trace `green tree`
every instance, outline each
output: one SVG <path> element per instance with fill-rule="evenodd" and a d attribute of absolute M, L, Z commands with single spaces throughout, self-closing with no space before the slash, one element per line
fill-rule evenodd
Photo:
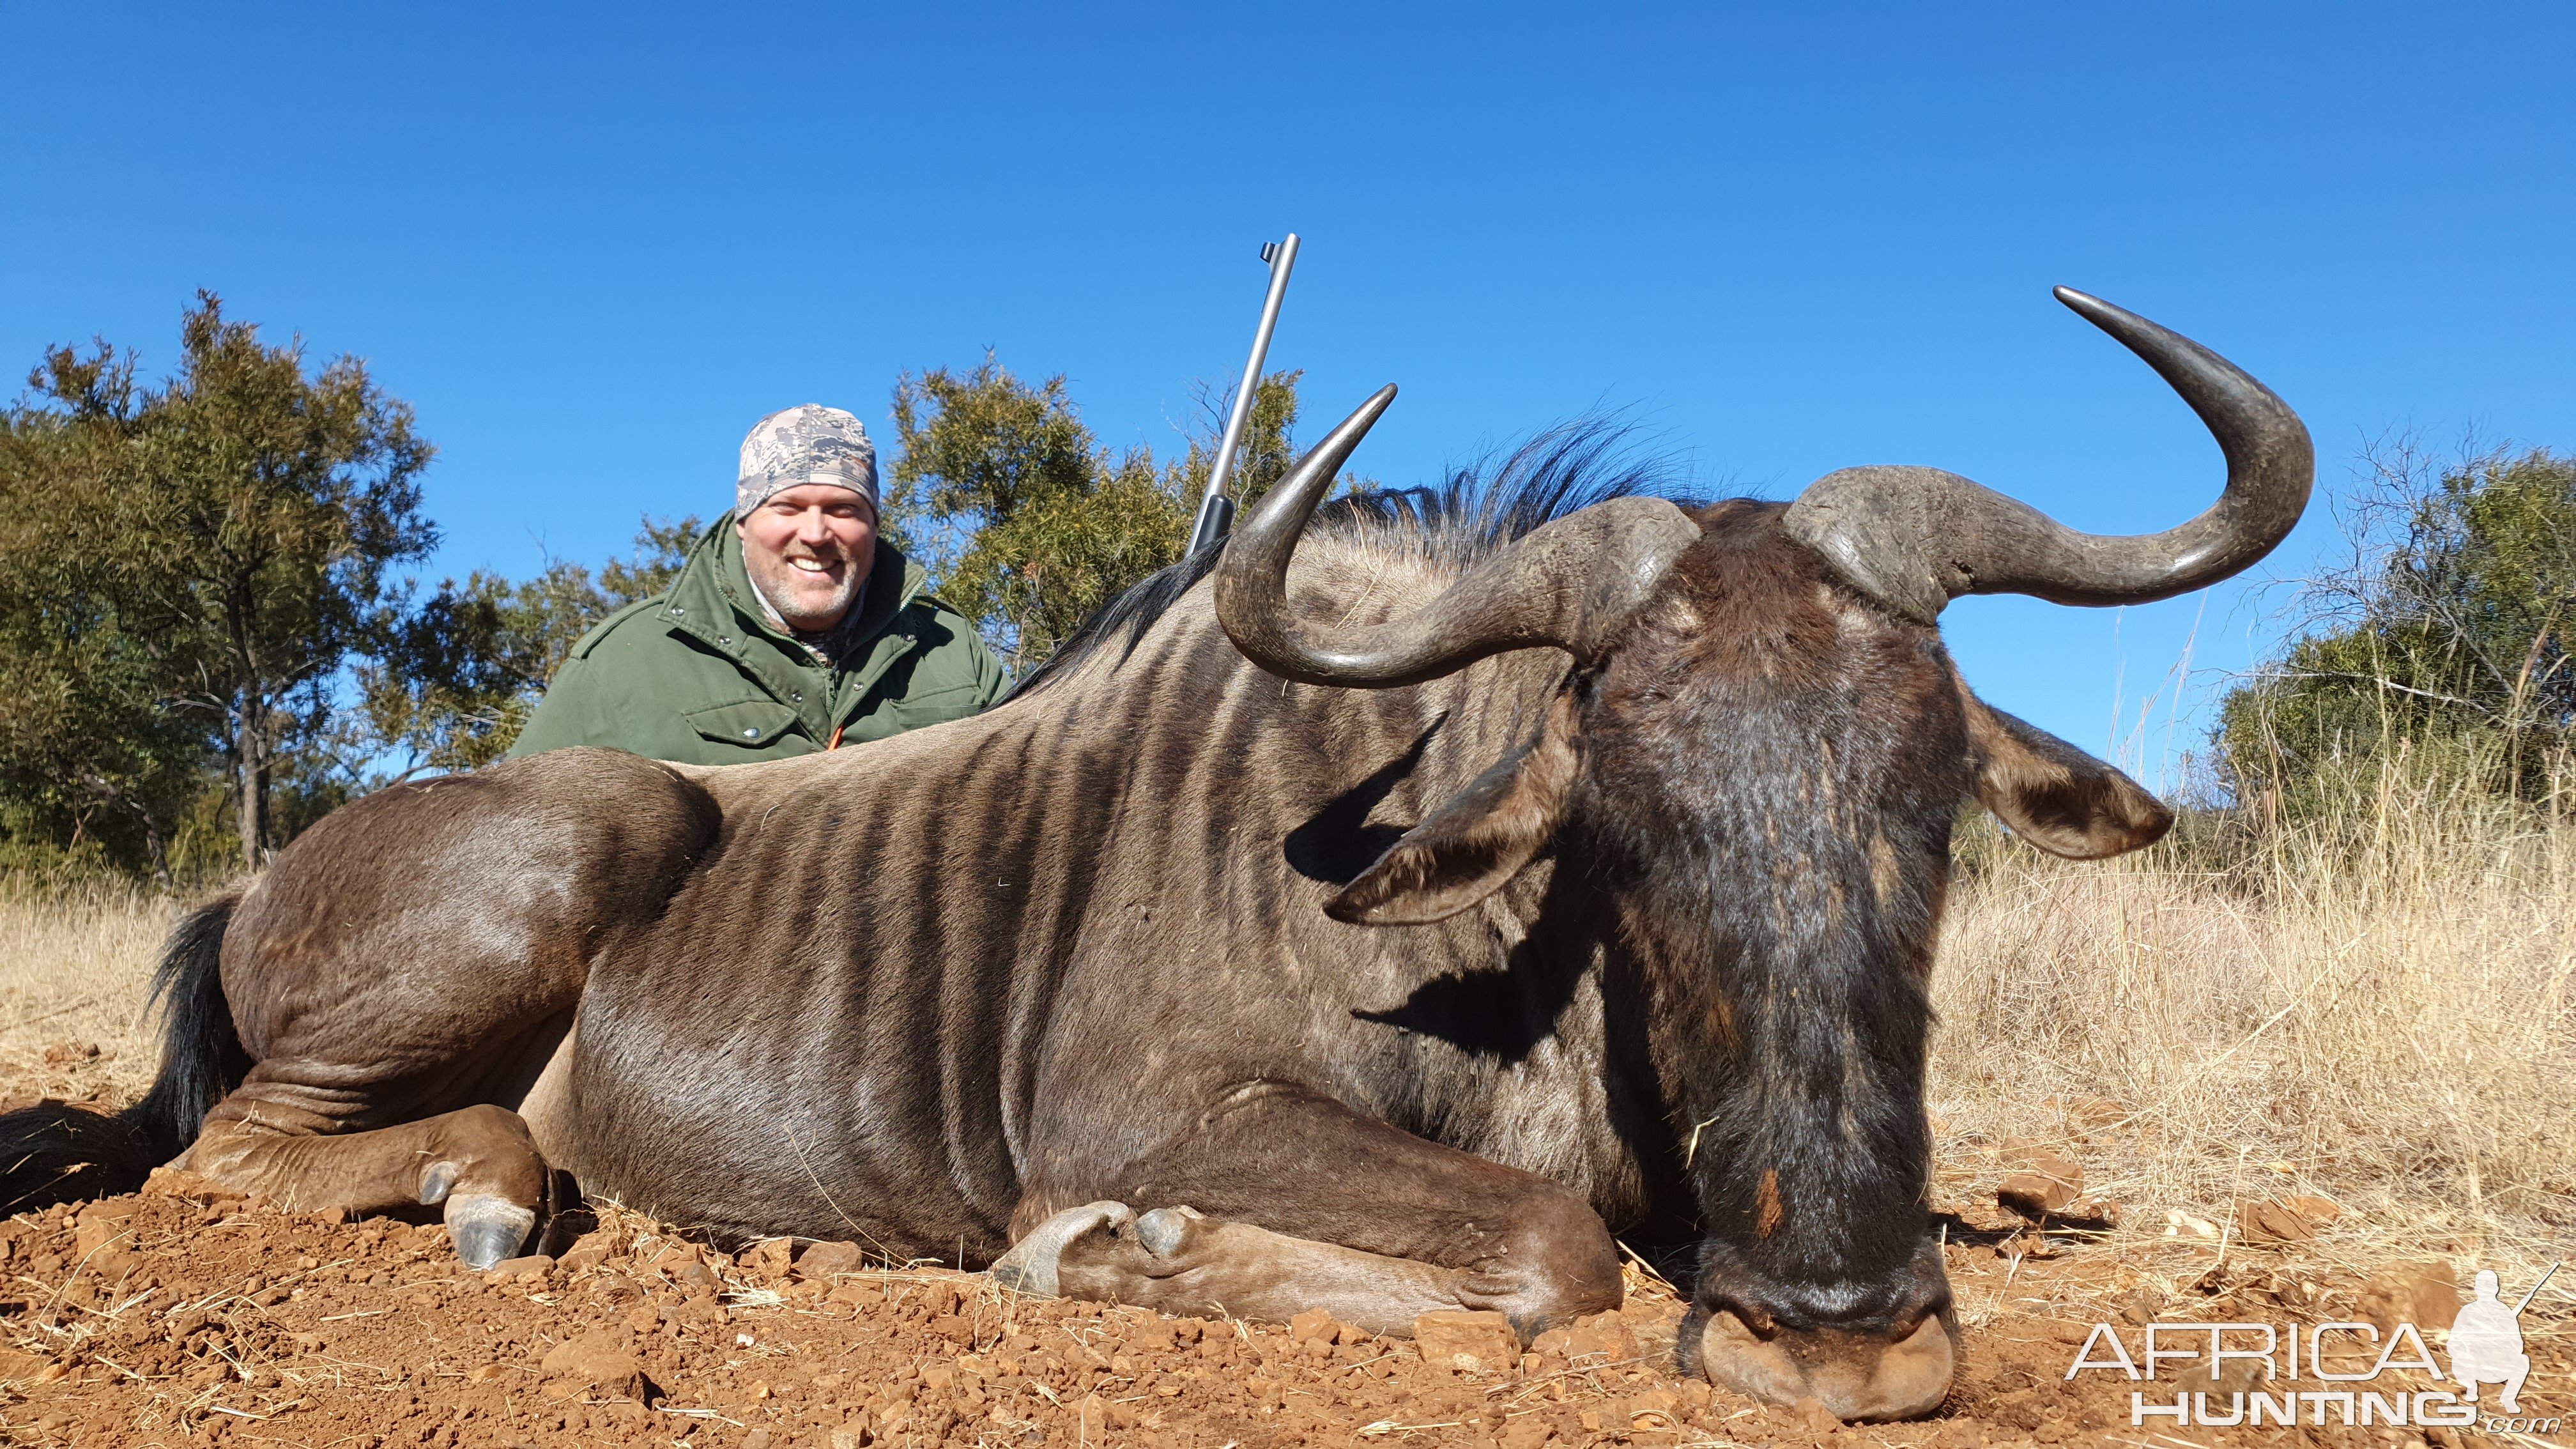
<path fill-rule="evenodd" d="M 68 348 L 51 351 L 30 383 L 49 404 L 21 403 L 0 411 L 0 836 L 78 855 L 99 854 L 167 876 L 170 835 L 191 798 L 202 790 L 210 743 L 196 720 L 170 704 L 164 682 L 173 669 L 189 666 L 188 651 L 132 628 L 112 561 L 90 548 L 68 546 L 66 509 L 125 466 L 141 420 L 132 359 L 102 344 L 85 357 Z"/>
<path fill-rule="evenodd" d="M 668 591 L 704 524 L 694 516 L 673 522 L 643 519 L 631 557 L 610 561 L 596 574 L 578 562 L 554 560 L 535 578 L 517 583 L 479 570 L 461 584 L 449 579 L 415 609 L 407 599 L 387 608 L 385 652 L 357 669 L 361 705 L 346 721 L 343 755 L 393 766 L 374 780 L 385 783 L 428 771 L 476 769 L 505 755 L 575 644 L 590 627 L 621 607 Z"/>
<path fill-rule="evenodd" d="M 2291 793 L 2335 759 L 2351 760 L 2439 742 L 2467 748 L 2498 791 L 2526 798 L 2546 797 L 2569 781 L 2571 726 L 2576 726 L 2576 672 L 2565 635 L 2576 618 L 2576 460 L 2544 451 L 2476 453 L 2439 467 L 2403 441 L 2374 451 L 2370 478 L 2345 514 L 2353 558 L 2310 583 L 2300 597 L 2306 627 L 2278 660 L 2225 699 L 2218 738 L 2228 770 L 2241 787 Z"/>
<path fill-rule="evenodd" d="M 226 320 L 217 297 L 202 291 L 182 319 L 179 370 L 159 388 L 135 388 L 130 363 L 102 344 L 92 357 L 54 348 L 29 380 L 35 398 L 12 412 L 12 439 L 25 444 L 9 477 L 8 571 L 20 586 L 47 577 L 38 555 L 49 546 L 78 559 L 72 607 L 112 623 L 115 651 L 87 650 L 86 668 L 124 660 L 123 693 L 111 693 L 124 741 L 160 741 L 165 720 L 184 719 L 203 753 L 222 756 L 231 771 L 239 851 L 252 864 L 282 837 L 270 807 L 281 773 L 298 774 L 329 733 L 343 666 L 378 647 L 389 568 L 427 555 L 439 535 L 420 511 L 417 478 L 435 451 L 415 433 L 410 408 L 379 389 L 360 360 L 343 356 L 308 374 L 300 341 L 270 348 L 251 324 Z"/>
<path fill-rule="evenodd" d="M 299 343 L 271 348 L 203 292 L 183 317 L 179 369 L 157 388 L 138 384 L 134 358 L 110 347 L 49 349 L 23 400 L 0 412 L 0 838 L 104 855 L 166 875 L 218 845 L 250 863 L 351 793 L 425 771 L 474 769 L 504 754 L 580 635 L 618 607 L 668 590 L 702 528 L 697 519 L 644 523 L 632 555 L 599 568 L 555 559 L 531 580 L 480 571 L 421 595 L 392 571 L 427 555 L 439 535 L 421 512 L 418 477 L 433 456 L 407 409 L 348 357 L 308 372 Z M 1112 455 L 1081 422 L 1061 376 L 1030 386 L 989 357 L 972 372 L 905 375 L 894 390 L 901 459 L 890 473 L 885 526 L 1018 670 L 1035 668 L 1093 611 L 1178 556 L 1209 471 L 1226 395 L 1206 388 L 1181 456 L 1160 463 L 1143 447 Z M 1259 383 L 1234 492 L 1247 505 L 1287 471 L 1299 374 L 1283 371 Z"/>
<path fill-rule="evenodd" d="M 1159 465 L 1148 448 L 1111 455 L 1081 421 L 1061 374 L 1031 386 L 988 356 L 963 376 L 942 367 L 899 379 L 892 403 L 901 457 L 891 470 L 886 511 L 888 537 L 925 564 L 941 596 L 970 617 L 1015 672 L 1024 673 L 1044 660 L 1090 614 L 1145 577 L 1179 559 L 1211 467 L 1225 398 L 1202 388 L 1199 424 L 1180 459 Z M 1279 372 L 1259 382 L 1233 491 L 1246 505 L 1285 473 L 1294 455 L 1289 433 L 1298 415 L 1297 372 Z"/>

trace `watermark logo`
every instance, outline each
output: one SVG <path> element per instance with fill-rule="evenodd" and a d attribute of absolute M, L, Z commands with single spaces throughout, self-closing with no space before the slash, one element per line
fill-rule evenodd
<path fill-rule="evenodd" d="M 2138 1355 L 2105 1323 L 2096 1323 L 2064 1375 L 2069 1380 L 2086 1371 L 2118 1372 L 2133 1381 L 2171 1381 L 2179 1388 L 2170 1401 L 2145 1389 L 2131 1391 L 2131 1426 L 2143 1427 L 2150 1418 L 2171 1419 L 2178 1427 L 2297 1426 L 2304 1415 L 2310 1426 L 2473 1426 L 2480 1420 L 2482 1386 L 2500 1385 L 2494 1405 L 2512 1419 L 2490 1418 L 2488 1428 L 2554 1433 L 2561 1421 L 2522 1419 L 2519 1397 L 2531 1368 L 2518 1317 L 2558 1268 L 2555 1264 L 2513 1306 L 2500 1301 L 2496 1272 L 2477 1273 L 2474 1300 L 2460 1309 L 2447 1334 L 2448 1376 L 2414 1323 L 2397 1322 L 2382 1341 L 2377 1325 L 2355 1322 L 2325 1322 L 2306 1328 L 2248 1322 L 2146 1324 Z M 2457 1390 L 2412 1391 L 2379 1380 L 2391 1369 L 2420 1371 L 2434 1383 L 2456 1384 Z M 2304 1376 L 2325 1385 L 2317 1390 L 2295 1387 Z"/>
<path fill-rule="evenodd" d="M 2498 1300 L 2498 1274 L 2484 1269 L 2475 1275 L 2475 1300 L 2461 1308 L 2448 1337 L 2454 1378 L 2463 1385 L 2467 1401 L 2477 1404 L 2482 1383 L 2502 1384 L 2499 1405 L 2507 1415 L 2519 1414 L 2518 1396 L 2531 1368 L 2523 1346 L 2518 1317 L 2538 1291 L 2539 1283 L 2510 1310 Z"/>

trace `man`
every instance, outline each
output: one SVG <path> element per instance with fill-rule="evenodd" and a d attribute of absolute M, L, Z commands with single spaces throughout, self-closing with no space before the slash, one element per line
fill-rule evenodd
<path fill-rule="evenodd" d="M 924 572 L 877 535 L 879 488 L 874 449 L 858 419 L 839 409 L 805 405 L 769 415 L 754 427 L 742 445 L 735 509 L 700 538 L 671 591 L 613 613 L 577 643 L 511 752 L 514 757 L 574 745 L 610 745 L 658 759 L 703 765 L 782 759 L 973 715 L 1000 698 L 1005 673 L 966 620 L 924 592 Z"/>
<path fill-rule="evenodd" d="M 2481 1383 L 2501 1383 L 2501 1407 L 2506 1415 L 2519 1414 L 2518 1396 L 2531 1368 L 2518 1323 L 2518 1309 L 2501 1304 L 2498 1297 L 2499 1277 L 2493 1270 L 2481 1270 L 2474 1276 L 2475 1300 L 2460 1308 L 2446 1339 L 2452 1360 L 2453 1376 L 2464 1386 L 2467 1402 L 2478 1403 Z"/>

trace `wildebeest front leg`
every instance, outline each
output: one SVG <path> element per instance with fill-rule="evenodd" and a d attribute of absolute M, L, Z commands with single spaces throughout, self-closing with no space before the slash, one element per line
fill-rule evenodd
<path fill-rule="evenodd" d="M 1260 1083 L 1234 1092 L 1188 1136 L 1121 1170 L 1068 1172 L 1031 1192 L 1018 1214 L 1019 1242 L 994 1268 L 998 1276 L 1031 1290 L 1125 1302 L 1175 1313 L 1215 1312 L 1275 1322 L 1316 1306 L 1371 1332 L 1406 1333 L 1418 1314 L 1437 1309 L 1491 1309 L 1505 1313 L 1525 1340 L 1553 1324 L 1618 1306 L 1622 1292 L 1616 1251 L 1606 1227 L 1581 1196 L 1563 1185 L 1424 1140 L 1303 1091 Z"/>
<path fill-rule="evenodd" d="M 177 1164 L 237 1191 L 262 1195 L 293 1211 L 340 1206 L 362 1212 L 441 1203 L 454 1249 L 468 1267 L 480 1270 L 515 1255 L 526 1242 L 544 1203 L 548 1168 L 517 1112 L 482 1104 L 376 1130 L 315 1135 L 292 1109 L 271 1096 L 244 1101 L 238 1092 L 212 1112 L 199 1139 Z"/>
<path fill-rule="evenodd" d="M 1454 1269 L 1278 1234 L 1249 1223 L 1210 1219 L 1188 1206 L 1164 1207 L 1139 1215 L 1122 1202 L 1103 1201 L 1055 1214 L 1019 1243 L 993 1270 L 1006 1285 L 1046 1295 L 1130 1303 L 1177 1315 L 1227 1315 L 1275 1322 L 1311 1308 L 1326 1308 L 1335 1319 L 1380 1333 L 1407 1332 L 1419 1313 L 1465 1306 Z"/>

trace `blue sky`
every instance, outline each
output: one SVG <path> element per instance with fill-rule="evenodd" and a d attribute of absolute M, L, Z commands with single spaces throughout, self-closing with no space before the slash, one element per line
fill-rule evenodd
<path fill-rule="evenodd" d="M 1899 461 L 1951 468 L 2099 532 L 2164 528 L 2207 505 L 2222 476 L 2215 447 L 2152 373 L 2048 299 L 2051 283 L 2077 284 L 2196 336 L 2266 379 L 2308 419 L 2331 492 L 2365 439 L 2398 428 L 2576 446 L 2576 127 L 2565 102 L 2576 9 L 2508 3 L 2473 6 L 1065 7 L 770 8 L 19 7 L 0 53 L 0 361 L 23 368 L 49 343 L 105 335 L 166 368 L 193 288 L 315 353 L 363 355 L 443 451 L 425 486 L 448 541 L 433 570 L 532 572 L 546 553 L 591 561 L 623 549 L 638 517 L 726 507 L 739 436 L 764 411 L 807 400 L 850 407 L 882 432 L 896 374 L 998 354 L 1024 375 L 1062 374 L 1105 442 L 1171 447 L 1192 416 L 1191 385 L 1238 369 L 1263 282 L 1257 243 L 1292 228 L 1306 240 L 1272 362 L 1305 369 L 1312 426 L 1391 379 L 1405 392 L 1361 458 L 1378 478 L 1408 483 L 1567 416 L 1619 408 L 1700 492 L 1785 496 L 1834 467 Z M 2196 639 L 2195 668 L 2243 668 L 2269 636 L 2246 588 L 2117 612 L 1965 599 L 1944 620 L 1961 665 L 1986 697 L 2094 749 L 2134 734 L 2139 708 Z M 2296 576 L 2332 538 L 2322 506 L 2267 568 Z M 2202 733 L 2208 681 L 2184 695 L 2174 748 Z M 2169 729 L 2162 703 L 2139 743 L 2154 775 Z"/>

